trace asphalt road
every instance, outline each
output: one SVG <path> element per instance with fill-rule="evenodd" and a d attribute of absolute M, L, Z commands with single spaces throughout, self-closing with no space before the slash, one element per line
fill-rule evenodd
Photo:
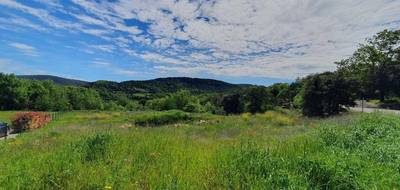
<path fill-rule="evenodd" d="M 379 112 L 391 114 L 399 114 L 400 116 L 400 110 L 393 110 L 387 109 L 371 108 L 364 108 L 364 112 L 368 113 Z M 351 108 L 350 109 L 350 110 L 360 112 L 362 112 L 362 108 L 358 107 L 353 107 Z"/>

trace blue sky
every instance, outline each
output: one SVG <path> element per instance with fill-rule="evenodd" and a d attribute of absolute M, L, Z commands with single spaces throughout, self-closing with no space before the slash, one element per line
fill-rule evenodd
<path fill-rule="evenodd" d="M 47 74 L 92 81 L 101 79 L 118 81 L 129 80 L 143 80 L 161 77 L 182 76 L 219 79 L 234 83 L 270 84 L 276 82 L 286 82 L 307 74 L 336 69 L 334 62 L 347 57 L 368 37 L 384 29 L 400 29 L 400 0 L 286 0 L 282 1 L 268 0 L 145 0 L 0 0 L 0 72 L 20 74 Z"/>

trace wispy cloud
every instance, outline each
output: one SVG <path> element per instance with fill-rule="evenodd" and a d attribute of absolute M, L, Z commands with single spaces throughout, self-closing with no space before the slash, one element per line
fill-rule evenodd
<path fill-rule="evenodd" d="M 129 69 L 121 68 L 112 63 L 102 59 L 98 58 L 95 58 L 91 63 L 96 67 L 98 67 L 103 68 L 111 72 L 116 75 L 120 76 L 131 77 L 139 76 L 140 74 L 140 72 L 135 71 L 131 69 Z"/>
<path fill-rule="evenodd" d="M 22 18 L 14 17 L 10 17 L 12 18 L 0 18 L 0 25 L 2 25 L 4 30 L 5 29 L 8 30 L 12 30 L 16 28 L 16 26 L 22 26 L 20 27 L 30 28 L 41 32 L 45 32 L 49 30 L 45 28 L 26 19 Z"/>
<path fill-rule="evenodd" d="M 35 57 L 39 56 L 38 52 L 37 52 L 36 48 L 33 47 L 26 44 L 15 42 L 11 42 L 13 43 L 9 43 L 9 47 L 10 46 L 14 48 L 24 54 L 29 56 L 33 56 Z"/>
<path fill-rule="evenodd" d="M 20 62 L 5 58 L 0 57 L 0 71 L 6 73 L 12 73 L 20 75 L 35 74 L 51 74 L 46 71 L 34 68 L 29 65 L 25 65 L 20 63 Z"/>
<path fill-rule="evenodd" d="M 115 50 L 115 46 L 113 45 L 87 45 L 91 48 L 92 48 L 106 52 L 111 53 Z"/>
<path fill-rule="evenodd" d="M 53 9 L 36 7 L 10 0 L 1 0 L 0 5 L 11 8 L 33 16 L 51 27 L 72 32 L 78 32 L 101 39 L 101 43 L 94 40 L 85 42 L 89 52 L 95 51 L 110 54 L 125 54 L 154 64 L 154 73 L 175 72 L 185 74 L 207 73 L 215 75 L 232 76 L 255 76 L 264 77 L 295 78 L 304 73 L 316 72 L 335 69 L 333 62 L 349 56 L 364 39 L 383 29 L 400 29 L 400 1 L 386 0 L 305 0 L 301 1 L 295 0 L 282 1 L 268 0 L 201 0 L 197 1 L 141 0 L 100 1 L 70 0 L 67 7 L 56 0 L 47 1 L 41 0 L 34 0 Z M 31 28 L 38 27 L 30 24 Z"/>
<path fill-rule="evenodd" d="M 97 59 L 97 60 L 92 61 L 93 64 L 99 66 L 110 66 L 111 64 L 111 63 L 101 60 Z"/>

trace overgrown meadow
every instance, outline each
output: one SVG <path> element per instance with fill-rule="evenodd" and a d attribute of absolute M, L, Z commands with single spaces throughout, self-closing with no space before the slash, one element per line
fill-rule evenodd
<path fill-rule="evenodd" d="M 218 116 L 206 114 L 191 114 L 179 111 L 165 112 L 74 112 L 58 113 L 54 121 L 43 128 L 23 133 L 16 138 L 0 141 L 0 189 L 399 189 L 400 183 L 400 120 L 398 116 L 374 114 L 364 115 L 352 113 L 328 119 L 306 119 L 293 112 L 268 112 L 264 114 L 244 114 L 236 116 Z M 6 120 L 13 112 L 1 112 L 1 118 Z"/>

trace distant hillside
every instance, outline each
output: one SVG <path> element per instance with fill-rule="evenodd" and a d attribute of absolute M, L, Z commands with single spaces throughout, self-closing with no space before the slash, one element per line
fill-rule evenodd
<path fill-rule="evenodd" d="M 71 79 L 64 78 L 55 76 L 47 75 L 20 75 L 16 77 L 25 79 L 36 80 L 48 80 L 52 81 L 56 84 L 63 85 L 70 85 L 79 86 L 83 86 L 88 84 L 88 82 L 79 80 Z"/>
<path fill-rule="evenodd" d="M 131 81 L 117 82 L 100 80 L 95 82 L 89 82 L 47 75 L 20 75 L 19 78 L 35 80 L 50 80 L 59 85 L 71 85 L 82 86 L 98 90 L 103 96 L 113 96 L 119 93 L 126 94 L 130 97 L 135 98 L 154 96 L 167 93 L 175 92 L 179 90 L 188 90 L 195 93 L 214 92 L 228 92 L 248 87 L 253 85 L 242 84 L 238 85 L 211 79 L 206 79 L 182 77 L 158 78 L 158 79 L 138 81 Z"/>
<path fill-rule="evenodd" d="M 99 91 L 104 95 L 110 92 L 115 93 L 113 94 L 120 93 L 128 94 L 130 97 L 135 98 L 146 96 L 146 97 L 153 96 L 160 94 L 175 92 L 179 90 L 188 90 L 195 93 L 214 92 L 227 92 L 232 91 L 243 88 L 242 85 L 236 85 L 221 81 L 209 79 L 190 78 L 184 77 L 172 77 L 170 78 L 160 78 L 151 80 L 139 81 L 126 81 L 118 83 L 119 82 L 105 81 L 98 81 L 90 83 L 86 86 L 93 88 Z"/>
<path fill-rule="evenodd" d="M 127 81 L 120 83 L 121 86 L 127 88 L 134 86 L 134 87 L 146 90 L 153 93 L 174 92 L 180 89 L 186 89 L 191 91 L 208 92 L 220 92 L 235 89 L 239 87 L 239 86 L 225 82 L 216 80 L 208 79 L 191 78 L 183 77 L 177 77 L 173 78 L 160 78 L 152 80 L 142 81 Z"/>

